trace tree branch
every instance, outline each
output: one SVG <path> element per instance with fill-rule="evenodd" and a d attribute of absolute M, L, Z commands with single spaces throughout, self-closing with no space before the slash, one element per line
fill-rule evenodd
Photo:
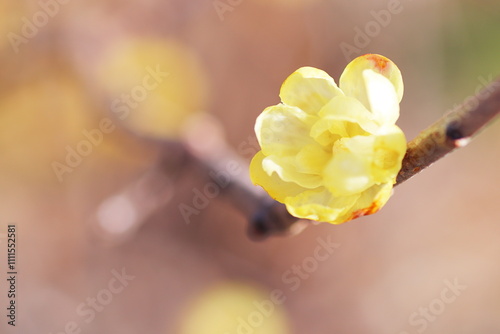
<path fill-rule="evenodd" d="M 451 112 L 445 115 L 439 120 L 423 131 L 414 139 L 408 143 L 407 151 L 403 161 L 402 168 L 397 177 L 396 185 L 404 182 L 449 153 L 456 149 L 464 146 L 468 144 L 474 135 L 478 133 L 486 125 L 500 112 L 500 80 L 496 80 L 490 84 L 472 99 L 468 100 Z M 467 101 L 474 102 L 471 106 Z"/>
<path fill-rule="evenodd" d="M 137 229 L 155 209 L 165 204 L 165 200 L 159 201 L 148 200 L 145 206 L 143 198 L 169 198 L 150 185 L 165 179 L 160 188 L 169 188 L 171 193 L 175 187 L 175 180 L 183 173 L 194 173 L 205 176 L 206 184 L 215 182 L 214 176 L 226 172 L 226 182 L 219 182 L 219 192 L 239 211 L 249 220 L 249 236 L 260 239 L 271 235 L 296 232 L 313 223 L 291 216 L 284 205 L 272 199 L 259 187 L 252 185 L 249 179 L 247 162 L 229 148 L 222 135 L 223 131 L 217 123 L 206 118 L 195 122 L 182 142 L 164 144 L 164 154 L 156 166 L 144 177 L 139 179 L 111 198 L 123 198 L 127 200 L 104 208 L 109 211 L 110 206 L 117 213 L 132 209 L 123 207 L 127 203 L 136 213 L 137 220 L 129 223 L 128 230 Z M 446 115 L 423 131 L 408 144 L 407 152 L 402 163 L 402 168 L 396 178 L 396 185 L 401 184 L 455 149 L 465 146 L 472 138 L 476 134 L 500 113 L 500 79 L 493 82 L 473 98 L 467 99 L 462 105 Z M 114 217 L 114 215 L 100 215 L 100 220 L 95 220 L 101 226 L 113 226 L 107 217 Z M 238 169 L 237 173 L 229 176 L 228 171 L 230 164 L 232 170 Z M 148 195 L 146 188 L 151 188 Z"/>

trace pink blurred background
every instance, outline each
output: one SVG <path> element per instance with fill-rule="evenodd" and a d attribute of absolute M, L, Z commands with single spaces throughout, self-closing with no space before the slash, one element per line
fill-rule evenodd
<path fill-rule="evenodd" d="M 327 70 L 336 80 L 350 59 L 365 53 L 380 53 L 392 59 L 402 70 L 405 88 L 399 123 L 409 140 L 443 114 L 472 95 L 476 89 L 499 75 L 500 5 L 495 1 L 389 1 L 253 0 L 187 1 L 175 0 L 62 2 L 43 0 L 39 2 L 4 0 L 0 6 L 0 128 L 0 275 L 6 278 L 6 225 L 17 224 L 18 295 L 16 328 L 7 325 L 7 286 L 3 277 L 0 286 L 0 333 L 159 333 L 200 334 L 397 333 L 500 333 L 500 225 L 499 202 L 500 124 L 495 122 L 470 144 L 394 190 L 394 195 L 382 212 L 341 225 L 320 224 L 308 227 L 300 235 L 270 238 L 260 243 L 249 240 L 246 234 L 247 219 L 222 198 L 215 198 L 187 224 L 178 207 L 193 202 L 193 189 L 203 187 L 200 175 L 181 174 L 173 187 L 167 182 L 159 196 L 166 202 L 123 238 L 104 233 L 95 218 L 102 202 L 132 185 L 154 166 L 162 151 L 158 141 L 178 139 L 187 120 L 201 112 L 210 114 L 224 131 L 228 144 L 248 162 L 252 155 L 250 150 L 255 118 L 265 107 L 278 103 L 280 83 L 297 68 L 308 65 Z M 122 121 L 112 109 L 113 101 L 138 84 L 157 63 L 169 76 Z M 53 162 L 64 162 L 69 150 L 86 138 L 81 131 L 99 128 L 102 118 L 110 118 L 115 126 L 83 160 L 58 180 Z M 109 283 L 122 269 L 133 278 L 114 293 Z M 328 239 L 339 247 L 319 262 L 315 250 Z M 131 227 L 124 225 L 131 212 L 113 212 L 117 232 Z M 361 46 L 357 30 L 374 29 Z M 270 300 L 274 308 L 267 315 L 257 305 Z M 270 297 L 273 291 L 283 292 L 284 301 L 276 304 Z M 348 44 L 360 51 L 346 54 L 340 46 Z M 31 33 L 23 18 L 40 25 Z M 376 21 L 379 16 L 393 8 L 386 21 Z M 98 306 L 92 314 L 89 298 L 96 298 Z M 460 288 L 456 292 L 448 286 L 458 282 Z M 300 268 L 308 274 L 296 274 L 292 268 Z M 145 206 L 156 199 L 146 196 Z"/>

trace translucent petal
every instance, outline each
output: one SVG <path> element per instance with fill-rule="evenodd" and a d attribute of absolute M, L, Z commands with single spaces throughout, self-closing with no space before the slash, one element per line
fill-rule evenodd
<path fill-rule="evenodd" d="M 329 152 L 319 145 L 315 144 L 316 145 L 308 145 L 303 147 L 298 153 L 295 158 L 297 169 L 298 172 L 312 174 L 320 175 L 325 165 L 331 157 L 331 152 Z"/>
<path fill-rule="evenodd" d="M 332 117 L 330 118 L 354 122 L 360 122 L 364 124 L 373 124 L 373 117 L 369 111 L 356 99 L 351 97 L 343 96 L 339 96 L 341 97 L 336 97 L 331 100 L 320 110 L 319 115 L 321 117 Z"/>
<path fill-rule="evenodd" d="M 401 168 L 402 161 L 406 152 L 407 146 L 405 135 L 401 129 L 395 125 L 380 128 L 379 132 L 375 137 L 372 162 L 372 172 L 375 182 L 379 183 L 386 182 L 393 182 L 397 174 Z"/>
<path fill-rule="evenodd" d="M 327 118 L 322 118 L 312 126 L 311 131 L 311 136 L 316 140 L 323 145 L 330 144 L 334 141 L 344 137 L 348 137 L 348 129 L 349 125 L 348 122 Z M 326 133 L 330 134 L 328 137 Z"/>
<path fill-rule="evenodd" d="M 368 109 L 369 105 L 364 86 L 364 79 L 362 75 L 363 71 L 368 69 L 380 74 L 387 78 L 392 84 L 396 92 L 398 102 L 400 102 L 403 96 L 404 88 L 402 77 L 399 68 L 390 60 L 384 56 L 373 54 L 368 54 L 356 58 L 347 65 L 340 78 L 339 83 L 340 88 L 346 96 L 350 96 L 359 99 Z"/>
<path fill-rule="evenodd" d="M 271 197 L 280 202 L 284 202 L 285 198 L 292 196 L 296 196 L 306 190 L 308 190 L 294 183 L 283 181 L 276 173 L 268 174 L 263 168 L 263 160 L 265 157 L 260 150 L 254 157 L 251 162 L 249 170 L 251 179 L 254 184 L 259 185 L 264 188 Z"/>
<path fill-rule="evenodd" d="M 363 75 L 365 82 L 367 96 L 372 114 L 379 124 L 395 124 L 395 123 L 399 117 L 399 102 L 394 87 L 387 78 L 371 70 L 364 70 Z"/>
<path fill-rule="evenodd" d="M 284 156 L 295 155 L 303 145 L 313 144 L 314 140 L 310 137 L 309 132 L 312 125 L 317 119 L 316 117 L 309 115 L 300 109 L 295 107 L 280 104 L 266 108 L 258 117 L 255 126 L 255 130 L 258 141 L 265 155 L 275 155 Z"/>
<path fill-rule="evenodd" d="M 285 201 L 288 211 L 294 216 L 301 218 L 324 222 L 339 223 L 337 220 L 339 216 L 345 216 L 360 196 L 360 194 L 356 194 L 349 196 L 334 197 L 326 188 L 322 187 L 315 190 L 309 190 L 293 197 L 288 197 Z"/>
<path fill-rule="evenodd" d="M 341 137 L 351 137 L 359 135 L 364 135 L 376 132 L 379 126 L 373 119 L 373 115 L 357 100 L 353 98 L 343 96 L 334 98 L 321 109 L 319 113 L 320 119 L 315 123 L 311 129 L 311 136 L 318 141 L 320 141 L 326 130 Z"/>
<path fill-rule="evenodd" d="M 350 138 L 346 138 L 342 139 L 342 144 L 348 152 L 356 156 L 361 161 L 365 161 L 369 169 L 367 172 L 375 183 L 393 182 L 401 167 L 401 163 L 406 151 L 406 139 L 401 129 L 395 125 L 380 127 L 377 134 L 369 136 L 358 136 Z"/>
<path fill-rule="evenodd" d="M 268 175 L 272 175 L 272 173 L 276 173 L 283 181 L 288 182 L 293 182 L 297 184 L 302 187 L 312 189 L 319 187 L 322 183 L 322 179 L 320 175 L 303 173 L 299 172 L 297 168 L 296 162 L 294 157 L 282 157 L 274 155 L 264 157 L 262 162 L 262 166 L 264 170 Z"/>
<path fill-rule="evenodd" d="M 343 95 L 343 93 L 337 86 L 334 80 L 324 71 L 311 67 L 302 67 L 290 75 L 283 84 L 280 91 L 280 97 L 282 102 L 288 105 L 297 107 L 310 114 L 314 115 L 331 99 L 336 96 Z"/>
<path fill-rule="evenodd" d="M 343 215 L 338 217 L 337 220 L 340 223 L 349 221 L 358 218 L 362 216 L 369 215 L 375 213 L 381 209 L 386 203 L 391 196 L 393 187 L 392 183 L 383 183 L 385 184 L 374 185 L 362 193 L 358 198 L 354 205 Z"/>
<path fill-rule="evenodd" d="M 370 148 L 373 147 L 373 137 L 358 136 L 351 138 L 344 138 L 335 144 L 333 151 L 333 157 L 326 166 L 323 173 L 325 185 L 331 193 L 337 196 L 344 196 L 362 192 L 373 185 L 373 179 L 371 175 L 371 159 L 362 153 L 365 151 L 370 152 Z M 349 143 L 353 141 L 355 145 L 360 147 L 352 151 L 349 147 L 345 146 L 345 143 Z"/>
<path fill-rule="evenodd" d="M 331 129 L 331 125 L 333 121 L 327 120 L 319 120 L 311 129 L 311 137 L 319 144 L 325 147 L 332 147 L 333 144 L 342 137 L 342 136 L 337 133 L 332 133 Z"/>

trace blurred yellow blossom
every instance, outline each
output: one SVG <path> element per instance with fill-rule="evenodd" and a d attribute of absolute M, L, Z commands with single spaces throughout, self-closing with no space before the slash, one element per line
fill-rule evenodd
<path fill-rule="evenodd" d="M 54 161 L 64 161 L 64 157 L 68 154 L 68 145 L 72 145 L 82 139 L 82 131 L 91 125 L 91 107 L 87 100 L 82 87 L 77 77 L 62 68 L 51 65 L 44 71 L 40 71 L 39 78 L 33 75 L 29 79 L 0 97 L 0 149 L 2 153 L 2 163 L 0 167 L 1 174 L 8 178 L 22 179 L 28 182 L 47 182 L 51 183 L 57 181 L 51 166 Z"/>
<path fill-rule="evenodd" d="M 286 8 L 291 8 L 300 9 L 320 3 L 320 0 L 258 0 L 262 3 L 266 5 L 270 5 L 279 6 Z"/>
<path fill-rule="evenodd" d="M 252 285 L 234 282 L 225 282 L 214 286 L 197 297 L 194 303 L 188 308 L 181 325 L 180 334 L 223 334 L 228 333 L 279 334 L 290 334 L 287 316 L 282 305 L 286 299 L 284 291 L 277 289 L 268 292 Z"/>
<path fill-rule="evenodd" d="M 13 40 L 26 38 L 23 34 L 23 27 L 26 23 L 22 21 L 21 17 L 25 17 L 33 5 L 27 2 L 10 0 L 4 0 L 0 2 L 0 33 L 4 38 L 0 39 L 0 49 L 7 47 L 16 53 L 16 44 Z"/>
<path fill-rule="evenodd" d="M 181 43 L 173 40 L 149 38 L 130 38 L 117 43 L 111 47 L 100 68 L 98 75 L 98 84 L 107 95 L 112 113 L 129 128 L 143 135 L 172 138 L 178 135 L 183 123 L 192 114 L 205 109 L 207 98 L 207 80 L 206 75 L 194 53 Z"/>
<path fill-rule="evenodd" d="M 252 181 L 261 186 L 276 200 L 285 204 L 289 212 L 296 217 L 339 224 L 358 217 L 374 213 L 384 205 L 391 195 L 393 186 L 406 150 L 406 140 L 403 132 L 395 123 L 399 116 L 399 104 L 403 95 L 403 83 L 400 71 L 394 63 L 383 56 L 368 54 L 355 59 L 346 67 L 340 78 L 339 87 L 325 71 L 310 67 L 300 68 L 286 79 L 281 88 L 280 95 L 282 103 L 266 108 L 257 119 L 255 129 L 261 149 L 252 160 L 250 170 Z"/>

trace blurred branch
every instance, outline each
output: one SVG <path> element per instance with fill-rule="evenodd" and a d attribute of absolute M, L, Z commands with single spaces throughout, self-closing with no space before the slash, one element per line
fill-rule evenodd
<path fill-rule="evenodd" d="M 261 239 L 270 235 L 282 233 L 293 234 L 297 233 L 305 227 L 306 223 L 290 215 L 284 205 L 272 199 L 259 187 L 253 185 L 249 179 L 248 162 L 244 160 L 228 146 L 223 134 L 223 130 L 218 123 L 206 116 L 197 120 L 188 127 L 183 144 L 188 155 L 187 164 L 184 168 L 190 166 L 200 169 L 203 174 L 207 176 L 207 180 L 213 181 L 219 178 L 220 194 L 249 220 L 248 235 L 254 239 Z M 228 171 L 238 169 L 234 174 Z"/>

